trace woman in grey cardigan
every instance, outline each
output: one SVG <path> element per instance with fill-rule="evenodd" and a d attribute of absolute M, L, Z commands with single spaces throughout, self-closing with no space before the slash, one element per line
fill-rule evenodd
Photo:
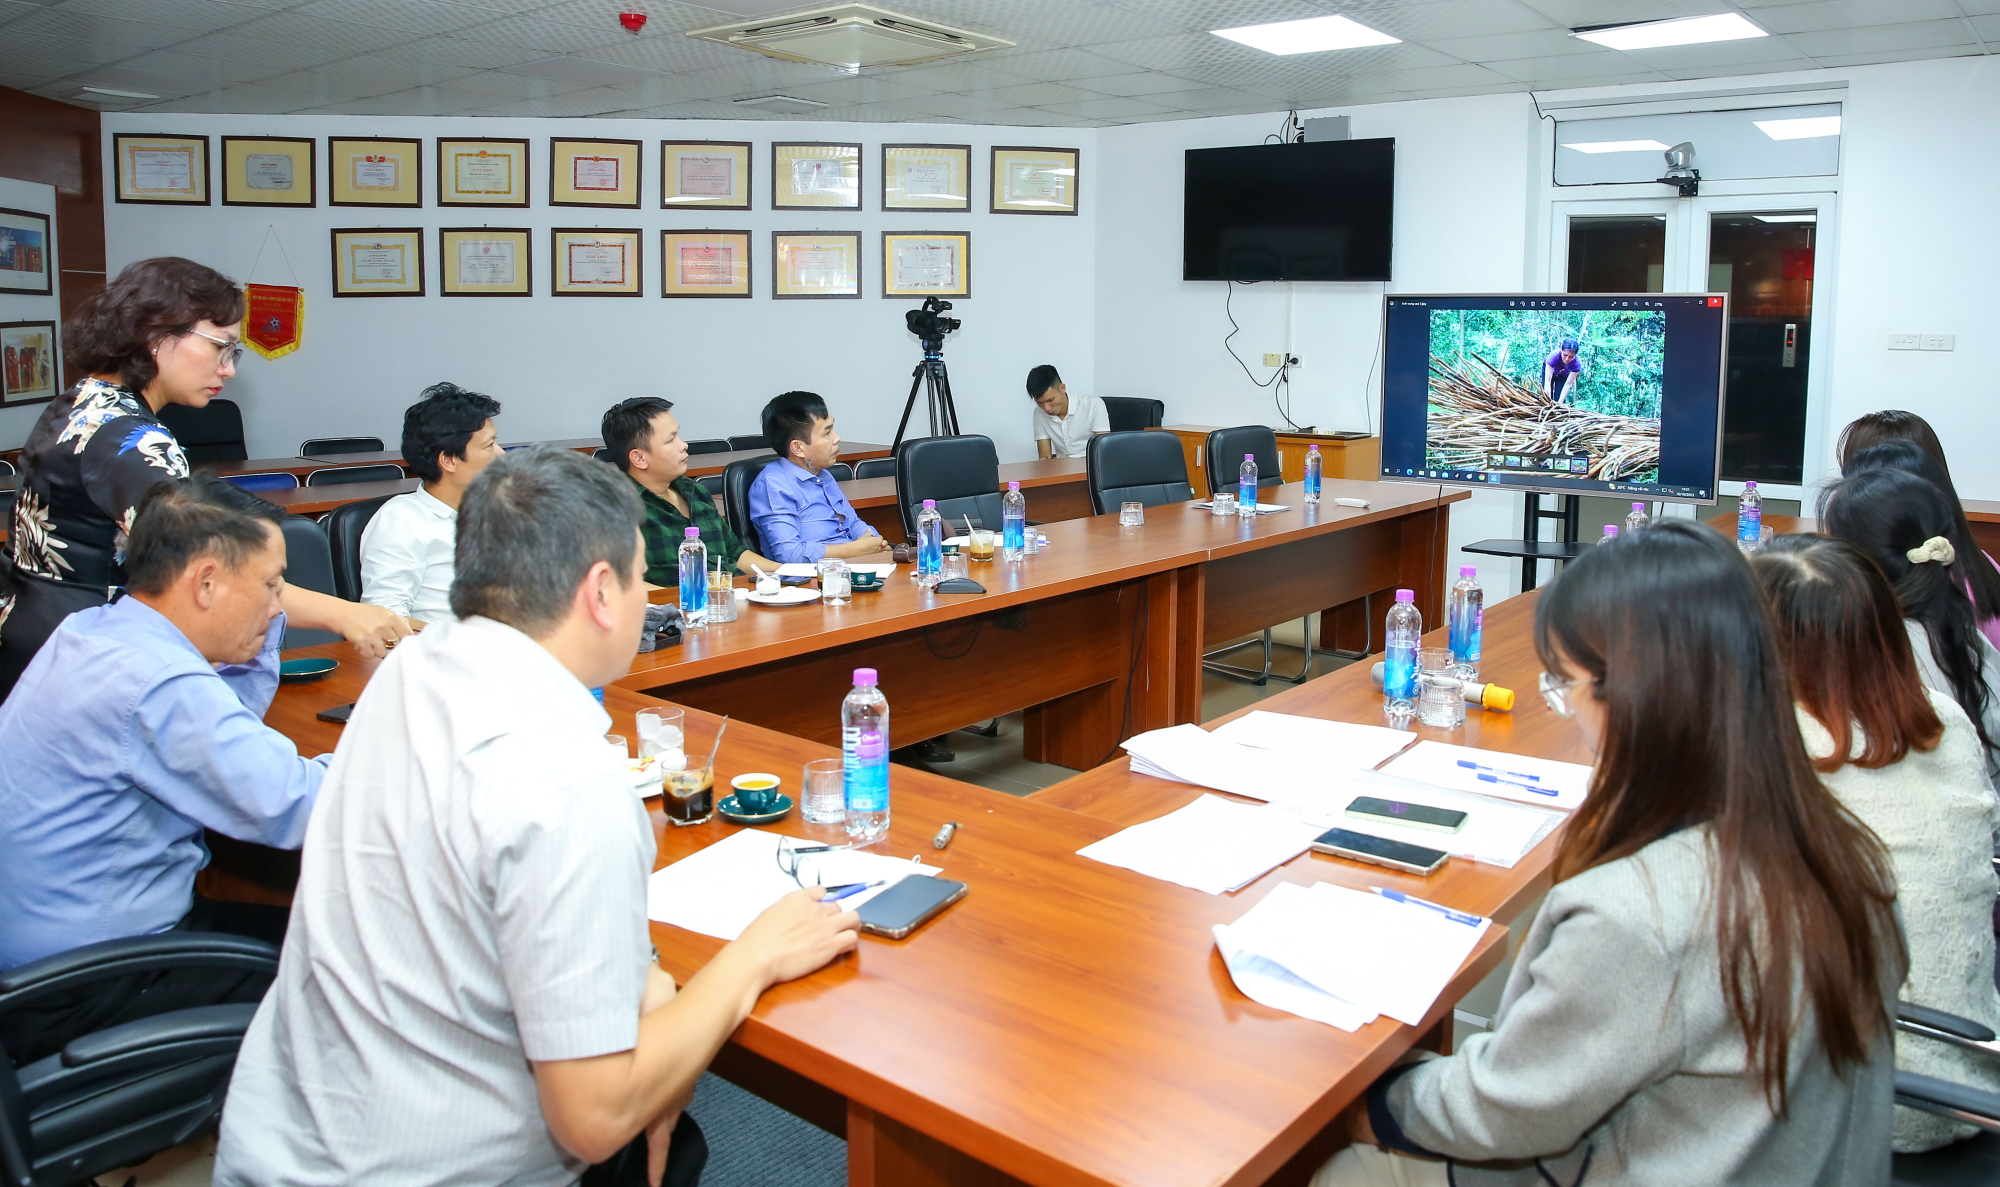
<path fill-rule="evenodd" d="M 1549 708 L 1577 720 L 1599 755 L 1589 797 L 1564 828 L 1548 899 L 1523 940 L 1492 1033 L 1470 1037 L 1453 1056 L 1402 1065 L 1371 1087 L 1353 1115 L 1356 1145 L 1320 1170 L 1315 1187 L 1358 1184 L 1684 1187 L 1689 1184 L 1861 1186 L 1888 1182 L 1892 1079 L 1890 1009 L 1906 963 L 1894 914 L 1894 884 L 1882 845 L 1822 787 L 1802 744 L 1788 682 L 1754 575 L 1730 542 L 1708 528 L 1669 520 L 1582 556 L 1542 596 L 1535 630 Z"/>

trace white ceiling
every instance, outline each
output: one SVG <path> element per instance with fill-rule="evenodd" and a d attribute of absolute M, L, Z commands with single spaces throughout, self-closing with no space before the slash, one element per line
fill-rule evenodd
<path fill-rule="evenodd" d="M 887 8 L 1013 40 L 1015 47 L 932 64 L 849 73 L 687 38 L 684 31 L 779 9 L 771 0 L 713 0 L 712 8 L 664 0 L 633 0 L 651 19 L 638 37 L 619 28 L 616 0 L 0 0 L 0 84 L 67 101 L 86 83 L 161 95 L 158 101 L 86 104 L 112 110 L 207 113 L 809 119 L 860 122 L 936 122 L 1083 127 L 1410 99 L 1715 77 L 1992 53 L 2000 43 L 2000 0 L 1353 0 L 875 0 Z M 1570 27 L 1705 14 L 1739 10 L 1773 35 L 1757 39 L 1624 53 L 1569 37 Z M 1403 44 L 1279 57 L 1215 37 L 1207 30 L 1322 15 L 1336 11 L 1401 38 Z M 773 115 L 740 108 L 730 101 L 775 92 L 828 103 L 812 116 Z"/>

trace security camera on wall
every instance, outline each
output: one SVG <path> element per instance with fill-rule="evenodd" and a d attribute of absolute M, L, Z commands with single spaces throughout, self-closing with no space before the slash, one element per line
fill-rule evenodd
<path fill-rule="evenodd" d="M 1700 177 L 1699 171 L 1693 167 L 1695 151 L 1691 141 L 1683 141 L 1664 151 L 1667 168 L 1665 176 L 1657 179 L 1658 183 L 1674 186 L 1680 198 L 1692 198 L 1697 196 Z"/>

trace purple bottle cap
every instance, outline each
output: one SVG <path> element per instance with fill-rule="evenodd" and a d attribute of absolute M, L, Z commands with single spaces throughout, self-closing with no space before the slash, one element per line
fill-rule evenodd
<path fill-rule="evenodd" d="M 1604 536 L 1608 538 L 1617 536 L 1619 532 L 1618 526 L 1613 524 L 1606 524 L 1604 527 Z"/>
<path fill-rule="evenodd" d="M 1476 577 L 1476 567 L 1472 566 L 1462 566 L 1459 571 L 1459 576 L 1467 578 Z"/>
<path fill-rule="evenodd" d="M 925 499 L 922 504 L 924 508 L 934 510 L 937 502 L 933 499 Z"/>
<path fill-rule="evenodd" d="M 699 539 L 700 531 L 698 527 L 691 526 L 684 529 L 684 536 L 689 539 Z"/>
<path fill-rule="evenodd" d="M 1746 489 L 1754 489 L 1758 486 L 1755 480 L 1747 480 L 1744 484 Z"/>
<path fill-rule="evenodd" d="M 853 683 L 859 687 L 875 687 L 878 682 L 878 670 L 873 668 L 856 668 L 853 673 Z"/>
<path fill-rule="evenodd" d="M 1020 488 L 1020 483 L 1017 481 L 1009 481 L 1008 486 L 1008 491 L 1018 491 Z"/>
<path fill-rule="evenodd" d="M 1319 444 L 1313 443 L 1309 445 L 1309 452 L 1319 452 Z"/>
<path fill-rule="evenodd" d="M 1254 453 L 1247 453 L 1243 456 L 1245 461 L 1254 461 L 1255 457 Z"/>
<path fill-rule="evenodd" d="M 1638 511 L 1643 511 L 1646 505 L 1642 502 L 1633 502 L 1631 505 L 1633 510 Z"/>
<path fill-rule="evenodd" d="M 1396 591 L 1395 597 L 1396 603 L 1414 603 L 1414 591 L 1407 589 L 1400 589 Z"/>

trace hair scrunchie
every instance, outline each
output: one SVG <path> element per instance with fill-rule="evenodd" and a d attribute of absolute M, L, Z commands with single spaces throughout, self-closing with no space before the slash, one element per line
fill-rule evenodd
<path fill-rule="evenodd" d="M 1920 564 L 1930 561 L 1935 561 L 1947 566 L 1955 562 L 1955 549 L 1949 540 L 1940 536 L 1935 536 L 1928 539 L 1921 545 L 1906 552 L 1907 559 L 1913 564 Z"/>

